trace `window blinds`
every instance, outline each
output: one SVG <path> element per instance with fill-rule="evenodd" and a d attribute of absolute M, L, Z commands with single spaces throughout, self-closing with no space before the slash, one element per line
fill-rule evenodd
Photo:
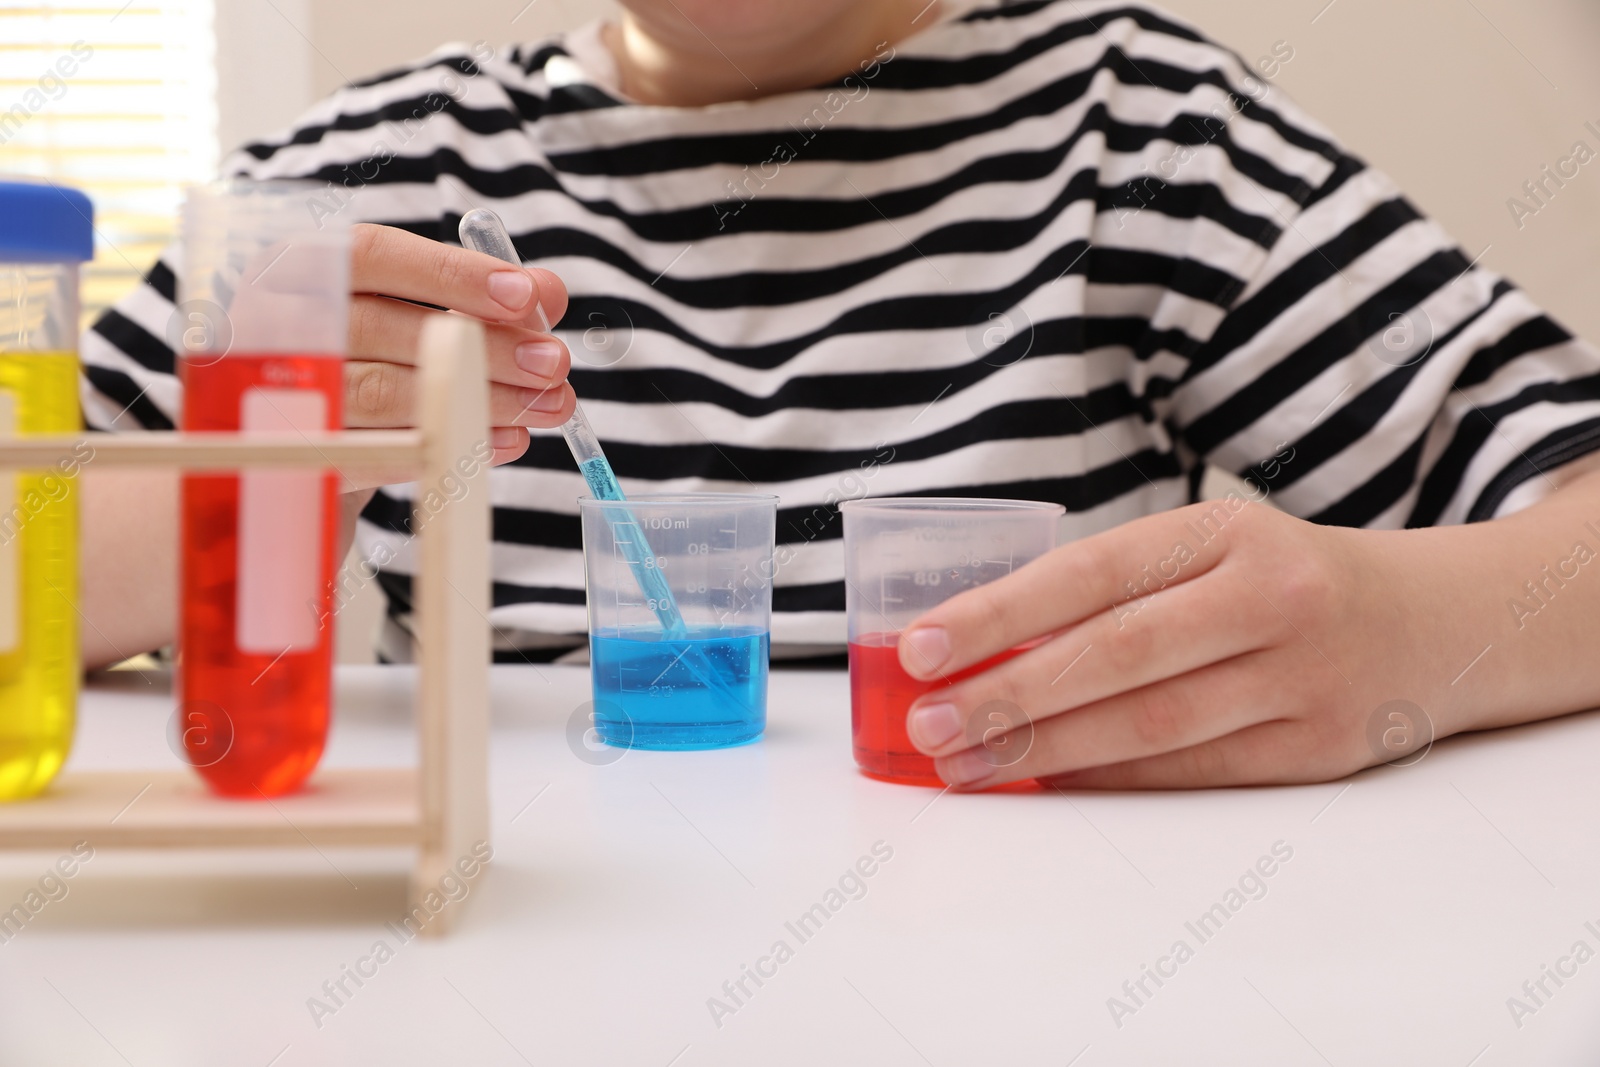
<path fill-rule="evenodd" d="M 214 45 L 211 0 L 133 0 L 97 4 L 83 0 L 0 0 L 0 174 L 46 180 L 78 187 L 90 196 L 96 207 L 96 258 L 83 272 L 84 322 L 126 293 L 174 234 L 183 185 L 212 178 L 217 164 Z"/>

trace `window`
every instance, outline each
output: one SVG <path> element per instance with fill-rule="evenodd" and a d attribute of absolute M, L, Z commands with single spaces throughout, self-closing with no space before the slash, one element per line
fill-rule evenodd
<path fill-rule="evenodd" d="M 183 185 L 212 178 L 217 165 L 214 46 L 211 0 L 133 0 L 95 4 L 93 0 L 0 0 L 0 174 L 45 179 L 79 188 L 88 194 L 96 207 L 96 259 L 83 272 L 84 323 L 126 293 L 174 236 Z"/>

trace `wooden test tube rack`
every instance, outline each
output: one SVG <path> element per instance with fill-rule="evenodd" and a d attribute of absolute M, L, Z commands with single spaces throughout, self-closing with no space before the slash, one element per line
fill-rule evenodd
<path fill-rule="evenodd" d="M 457 463 L 479 451 L 489 429 L 485 339 L 481 324 L 463 317 L 440 315 L 431 319 L 422 334 L 419 362 L 419 430 L 309 434 L 288 438 L 170 432 L 93 436 L 94 466 L 225 470 L 296 467 L 369 468 L 412 472 L 427 486 L 448 477 L 466 484 L 465 493 L 424 522 L 418 532 L 420 570 L 415 582 L 419 653 L 418 768 L 321 769 L 302 792 L 265 802 L 218 798 L 191 772 L 65 772 L 38 798 L 0 805 L 0 849 L 63 850 L 84 839 L 95 847 L 170 848 L 281 846 L 416 846 L 407 907 L 416 906 L 489 831 L 487 782 L 490 510 L 486 464 L 466 476 Z M 0 469 L 48 469 L 84 439 L 76 437 L 32 437 L 0 443 Z M 433 914 L 422 931 L 443 934 L 458 909 L 453 906 Z"/>

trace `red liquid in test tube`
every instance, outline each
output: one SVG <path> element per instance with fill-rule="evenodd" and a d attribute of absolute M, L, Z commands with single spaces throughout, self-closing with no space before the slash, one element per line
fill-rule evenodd
<path fill-rule="evenodd" d="M 331 594 L 339 520 L 336 475 L 312 469 L 258 470 L 184 475 L 181 510 L 182 573 L 179 648 L 179 722 L 185 754 L 216 793 L 250 798 L 285 794 L 300 786 L 320 760 L 329 724 L 333 636 Z M 229 354 L 180 360 L 185 395 L 183 429 L 194 431 L 253 431 L 283 435 L 339 429 L 342 424 L 343 361 L 338 355 Z"/>

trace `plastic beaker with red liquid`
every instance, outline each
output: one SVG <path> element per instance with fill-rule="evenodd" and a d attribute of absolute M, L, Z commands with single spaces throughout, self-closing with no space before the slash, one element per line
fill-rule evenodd
<path fill-rule="evenodd" d="M 927 693 L 974 676 L 1026 650 L 1015 648 L 957 673 L 925 682 L 911 677 L 899 664 L 899 634 L 920 615 L 956 594 L 1003 577 L 1056 547 L 1062 505 L 1009 499 L 929 498 L 869 498 L 840 504 L 843 520 L 853 749 L 857 764 L 868 776 L 901 783 L 943 786 L 931 759 L 916 749 L 907 736 L 906 717 L 912 703 Z"/>
<path fill-rule="evenodd" d="M 249 798 L 278 796 L 300 787 L 321 758 L 329 721 L 332 679 L 332 591 L 339 520 L 336 474 L 312 469 L 254 469 L 238 472 L 184 474 L 181 495 L 181 593 L 178 646 L 179 724 L 184 754 L 215 793 Z M 347 220 L 309 210 L 319 190 L 312 183 L 231 181 L 192 190 L 185 204 L 177 322 L 184 430 L 282 437 L 338 429 L 342 424 L 343 362 L 348 326 L 350 238 Z"/>

